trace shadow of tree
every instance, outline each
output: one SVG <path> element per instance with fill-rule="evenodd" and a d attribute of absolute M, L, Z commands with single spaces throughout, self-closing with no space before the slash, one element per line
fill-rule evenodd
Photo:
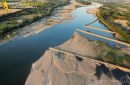
<path fill-rule="evenodd" d="M 123 71 L 117 68 L 115 69 L 111 69 L 111 70 L 103 64 L 99 64 L 101 65 L 96 65 L 96 71 L 95 76 L 96 76 L 98 80 L 100 80 L 102 76 L 102 74 L 104 74 L 110 78 L 112 78 L 110 79 L 114 78 L 119 81 L 122 85 L 130 85 L 130 80 L 129 76 L 130 78 L 130 73 Z"/>
<path fill-rule="evenodd" d="M 112 75 L 110 70 L 103 64 L 99 64 L 101 65 L 96 65 L 96 71 L 95 75 L 96 75 L 98 79 L 101 79 L 102 74 L 104 74 L 110 78 L 112 79 Z"/>

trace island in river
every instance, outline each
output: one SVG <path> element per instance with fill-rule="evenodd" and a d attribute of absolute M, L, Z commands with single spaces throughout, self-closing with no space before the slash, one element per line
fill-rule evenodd
<path fill-rule="evenodd" d="M 32 65 L 32 68 L 30 73 L 25 84 L 26 85 L 72 85 L 129 85 L 130 81 L 129 76 L 130 78 L 130 69 L 125 68 L 118 66 L 116 66 L 122 63 L 123 64 L 130 65 L 130 54 L 129 54 L 126 52 L 124 52 L 120 49 L 112 49 L 114 48 L 108 46 L 104 43 L 99 41 L 90 41 L 80 34 L 76 32 L 75 32 L 71 39 L 66 42 L 63 44 L 54 48 L 49 48 L 41 58 Z M 116 64 L 117 65 L 114 65 L 106 62 L 110 62 Z M 128 55 L 127 57 L 124 55 Z M 102 60 L 103 62 L 100 61 Z"/>
<path fill-rule="evenodd" d="M 42 31 L 55 25 L 55 24 L 62 23 L 71 19 L 72 19 L 71 12 L 77 8 L 79 6 L 86 6 L 80 3 L 78 3 L 74 0 L 72 0 L 68 2 L 68 0 L 64 0 L 66 1 L 61 3 L 64 5 L 68 4 L 66 5 L 68 6 L 60 6 L 55 8 L 54 11 L 51 12 L 49 16 L 47 15 L 39 18 L 39 19 L 32 22 L 27 25 L 26 24 L 22 27 L 17 27 L 20 29 L 18 29 L 14 27 L 12 27 L 12 31 L 10 31 L 4 34 L 1 34 L 0 41 L 1 44 L 11 40 L 19 36 L 23 36 L 25 37 L 34 35 L 41 32 Z M 7 19 L 14 18 L 15 18 L 16 22 L 17 20 L 17 18 L 24 19 L 29 19 L 27 20 L 31 21 L 33 17 L 31 18 L 28 17 L 33 15 L 31 14 L 33 13 L 29 14 L 26 14 L 26 11 L 25 14 L 18 17 L 14 17 L 12 16 L 11 18 L 10 15 L 10 14 L 5 15 L 1 16 L 2 18 L 8 16 L 9 18 L 10 16 L 10 18 Z M 1 22 L 0 21 L 1 26 L 0 24 L 1 28 L 2 26 L 1 31 L 4 26 L 2 25 L 6 24 L 5 21 L 8 22 L 12 22 L 4 19 L 4 24 Z M 22 10 L 20 13 L 18 12 L 19 15 L 21 13 L 26 10 Z M 33 2 L 27 2 L 30 3 L 35 3 Z M 4 11 L 2 8 L 1 11 Z M 45 2 L 42 4 L 46 4 Z M 14 13 L 16 15 L 17 15 L 17 11 L 16 14 Z M 33 8 L 30 9 L 33 10 Z M 41 10 L 42 12 L 44 11 L 42 10 Z M 21 2 L 24 3 L 26 2 Z M 55 2 L 50 2 L 53 3 Z M 8 9 L 11 10 L 13 9 Z M 15 10 L 14 8 L 13 11 Z M 61 5 L 60 3 L 59 5 Z M 11 15 L 13 15 L 12 13 Z M 16 23 L 15 25 L 17 25 Z M 8 26 L 7 24 L 6 26 Z M 22 18 L 23 17 L 25 18 Z"/>
<path fill-rule="evenodd" d="M 109 46 L 104 42 L 99 41 L 95 40 L 90 40 L 88 39 L 83 35 L 79 33 L 75 32 L 73 36 L 67 41 L 61 45 L 57 46 L 53 48 L 49 48 L 41 58 L 32 65 L 32 68 L 30 73 L 25 84 L 26 85 L 68 85 L 66 84 L 71 85 L 129 85 L 130 83 L 130 57 L 130 49 L 129 47 L 121 48 L 117 46 L 118 47 L 113 47 Z M 87 12 L 90 13 L 95 14 L 98 11 L 97 8 L 93 8 L 95 9 L 91 9 Z M 92 12 L 95 11 L 97 11 L 96 12 Z"/>
<path fill-rule="evenodd" d="M 39 27 L 38 29 L 37 27 L 33 26 L 34 24 L 38 24 L 33 22 L 35 22 L 39 20 L 42 21 L 41 23 L 45 22 L 47 20 L 46 18 L 51 15 L 54 11 L 54 9 L 59 7 L 62 6 L 69 4 L 69 0 L 60 0 L 62 1 L 58 0 L 53 1 L 51 0 L 46 0 L 44 1 L 37 1 L 35 2 L 31 1 L 25 2 L 27 1 L 14 2 L 8 3 L 9 5 L 12 4 L 10 7 L 12 7 L 12 8 L 11 8 L 6 12 L 1 8 L 0 7 L 0 12 L 2 12 L 0 16 L 0 40 L 6 40 L 2 42 L 4 42 L 9 39 L 18 35 L 22 35 L 29 34 L 27 35 L 35 34 L 39 32 L 41 31 L 39 30 L 43 31 L 40 29 L 39 28 L 41 28 L 42 28 L 44 24 L 41 26 L 39 24 Z M 58 20 L 54 18 L 53 17 L 53 21 L 52 19 L 48 20 L 47 26 L 44 28 L 51 27 L 48 25 L 52 25 L 51 26 L 55 24 L 60 22 L 60 20 Z M 30 26 L 30 24 L 33 23 L 32 28 L 30 30 L 30 27 L 28 28 L 28 24 Z M 19 9 L 19 7 L 22 3 L 23 6 L 21 7 Z M 25 29 L 21 29 L 21 28 L 25 27 Z M 14 4 L 15 5 L 13 9 L 13 5 Z M 26 4 L 28 5 L 26 6 L 23 5 Z M 43 19 L 44 17 L 44 20 L 41 20 L 39 19 Z M 19 31 L 16 29 L 20 29 L 20 31 Z M 28 7 L 29 4 L 30 7 Z M 55 23 L 54 24 L 53 24 L 51 23 Z M 30 33 L 31 32 L 33 33 Z"/>
<path fill-rule="evenodd" d="M 105 3 L 102 7 L 99 8 L 99 10 L 96 15 L 97 15 L 98 19 L 104 24 L 111 30 L 115 32 L 116 32 L 116 37 L 121 40 L 125 42 L 126 42 L 130 43 L 130 3 L 124 3 L 126 2 L 122 3 L 118 3 L 110 2 L 109 3 Z"/>
<path fill-rule="evenodd" d="M 72 14 L 73 18 L 70 21 L 63 23 L 58 24 L 35 35 L 28 37 L 19 37 L 15 39 L 10 42 L 4 44 L 0 46 L 0 55 L 1 53 L 0 62 L 1 67 L 0 72 L 1 70 L 0 76 L 1 80 L 0 84 L 3 85 L 11 85 L 9 84 L 18 85 L 23 85 L 23 82 L 25 82 L 25 79 L 28 74 L 31 64 L 41 57 L 42 54 L 50 47 L 58 46 L 59 45 L 63 43 L 67 40 L 68 40 L 75 30 L 77 28 L 81 29 L 82 30 L 88 30 L 94 33 L 105 36 L 115 39 L 110 33 L 105 33 L 100 31 L 89 29 L 84 28 L 84 25 L 88 23 L 89 23 L 97 18 L 95 15 L 93 15 L 86 13 L 86 9 L 95 7 L 94 5 L 90 5 L 84 7 L 76 6 L 80 8 L 78 8 L 72 12 Z M 120 53 L 120 48 L 121 50 L 124 49 L 117 46 L 119 48 L 115 50 L 114 49 L 114 45 L 113 48 L 109 48 L 108 52 L 110 52 L 110 54 L 106 52 L 103 52 L 103 51 L 107 49 L 106 47 L 101 51 L 103 54 L 101 58 L 99 58 L 97 59 L 101 61 L 101 60 L 107 61 L 110 63 L 111 63 L 116 60 L 115 59 L 114 57 L 110 57 L 110 60 L 108 56 L 111 56 L 111 52 L 112 54 L 117 52 Z M 103 29 L 108 30 L 105 26 L 98 22 L 98 19 L 97 22 L 96 22 L 92 24 L 91 25 L 102 28 Z M 118 62 L 121 60 L 118 60 L 117 64 L 122 64 L 127 65 L 128 61 L 125 60 L 128 60 L 126 59 L 130 57 L 126 57 L 122 63 L 122 60 L 121 63 Z M 101 39 L 89 36 L 86 37 L 93 40 L 103 40 Z M 93 49 L 91 48 L 91 53 L 89 54 L 88 52 L 86 53 L 90 55 L 94 54 L 93 55 L 95 59 L 97 54 L 93 53 Z M 80 46 L 87 50 L 88 45 L 84 44 L 86 41 L 82 43 L 84 45 Z M 104 42 L 106 42 L 110 45 L 116 44 L 110 41 L 105 40 Z M 81 47 L 80 51 L 76 49 L 74 50 L 77 52 L 81 52 L 85 54 L 86 51 L 83 51 Z M 128 54 L 130 52 L 127 48 L 123 50 L 125 54 Z M 118 84 L 120 85 L 119 78 L 115 76 L 118 80 L 116 84 Z M 77 59 L 80 61 L 84 60 L 77 56 Z M 125 56 L 123 55 L 122 54 L 120 58 L 119 59 L 122 59 L 122 56 Z M 87 43 L 91 46 L 90 47 L 94 47 L 89 44 L 91 43 Z M 79 46 L 77 45 L 76 45 L 75 48 Z M 97 71 L 97 73 L 100 73 L 98 70 Z M 35 68 L 35 63 L 32 67 L 34 66 Z M 113 70 L 116 71 L 117 74 L 117 70 Z M 126 61 L 127 62 L 125 63 L 124 61 Z M 53 19 L 55 17 L 54 15 Z M 127 53 L 126 53 L 126 49 L 127 51 Z M 114 64 L 116 64 L 115 61 Z M 121 68 L 120 68 L 121 70 L 123 69 Z M 83 41 L 82 39 L 81 42 Z M 122 70 L 121 73 L 122 75 Z M 106 60 L 105 59 L 106 56 Z M 12 77 L 13 75 L 13 79 Z"/>

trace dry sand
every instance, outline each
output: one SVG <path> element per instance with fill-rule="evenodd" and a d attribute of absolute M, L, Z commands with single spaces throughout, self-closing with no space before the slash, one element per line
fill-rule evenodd
<path fill-rule="evenodd" d="M 1 2 L 0 3 L 0 16 L 2 16 L 4 14 L 14 13 L 21 10 L 22 9 L 9 9 L 8 11 L 4 10 Z"/>
<path fill-rule="evenodd" d="M 69 5 L 57 8 L 53 13 L 52 15 L 54 16 L 47 17 L 40 20 L 29 25 L 19 29 L 18 29 L 13 32 L 16 32 L 16 35 L 13 37 L 22 36 L 26 37 L 34 35 L 42 31 L 44 31 L 44 30 L 49 28 L 55 25 L 55 24 L 62 23 L 71 19 L 72 19 L 71 11 L 72 12 L 75 8 L 76 10 L 76 6 L 78 5 L 82 6 L 83 5 L 76 2 L 73 0 L 71 0 L 71 3 Z M 8 41 L 13 39 L 14 38 L 7 40 L 0 40 L 0 43 L 8 42 Z"/>
<path fill-rule="evenodd" d="M 129 21 L 127 20 L 114 20 L 115 23 L 121 24 L 121 25 L 129 30 L 130 30 L 130 27 L 128 25 Z"/>
<path fill-rule="evenodd" d="M 98 8 L 92 8 L 87 11 L 89 14 L 96 14 L 98 12 Z"/>
<path fill-rule="evenodd" d="M 21 10 L 22 9 L 8 9 L 8 11 L 4 10 L 5 9 L 0 9 L 0 16 L 4 15 L 5 14 L 14 13 Z"/>
<path fill-rule="evenodd" d="M 57 47 L 57 48 L 67 51 L 79 54 L 83 54 L 81 55 L 86 56 L 97 57 L 97 52 L 92 42 L 88 42 L 90 41 L 86 39 L 87 38 L 82 37 L 77 33 L 75 32 L 72 38 L 63 44 Z"/>
<path fill-rule="evenodd" d="M 92 2 L 92 4 L 96 7 L 94 8 L 87 9 L 87 12 L 90 14 L 96 14 L 98 12 L 98 8 L 103 5 L 99 4 L 101 3 Z"/>
<path fill-rule="evenodd" d="M 76 2 L 73 0 L 72 0 L 70 4 L 69 5 L 57 8 L 53 14 L 54 14 L 54 16 L 45 18 L 37 22 L 33 23 L 30 25 L 18 30 L 19 33 L 17 34 L 24 35 L 26 38 L 26 36 L 30 36 L 38 33 L 46 29 L 51 27 L 56 24 L 64 22 L 69 20 L 72 19 L 71 12 L 75 9 L 77 5 L 83 5 Z"/>
<path fill-rule="evenodd" d="M 127 71 L 124 67 L 123 69 L 114 65 L 102 62 L 85 57 L 74 54 L 72 53 L 74 52 L 79 53 L 82 55 L 90 55 L 95 56 L 96 52 L 94 50 L 92 45 L 87 39 L 80 35 L 76 33 L 75 33 L 73 37 L 68 41 L 62 45 L 55 48 L 66 50 L 68 51 L 66 52 L 62 52 L 60 51 L 49 49 L 49 50 L 45 52 L 44 56 L 43 56 L 36 62 L 32 65 L 32 69 L 30 74 L 29 75 L 25 84 L 26 85 L 122 85 L 123 82 L 124 84 L 124 79 L 126 80 L 125 83 L 129 83 L 127 84 L 129 85 L 130 80 L 128 75 L 130 71 Z M 91 52 L 92 50 L 93 54 L 89 53 L 90 50 Z M 69 51 L 71 51 L 72 52 L 67 52 Z M 86 54 L 84 53 L 85 51 L 86 53 Z M 88 44 L 85 44 L 86 43 Z"/>

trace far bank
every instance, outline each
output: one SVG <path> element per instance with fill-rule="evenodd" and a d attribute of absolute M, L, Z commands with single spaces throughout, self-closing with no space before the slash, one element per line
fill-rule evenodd
<path fill-rule="evenodd" d="M 125 9 L 129 9 L 128 8 L 126 4 L 126 8 L 122 9 L 117 7 L 123 7 L 123 6 L 118 4 L 112 3 L 111 3 L 113 5 L 110 5 L 110 3 L 108 3 L 108 5 L 105 5 L 99 8 L 99 10 L 96 14 L 96 15 L 98 18 L 100 22 L 101 22 L 111 30 L 117 33 L 116 34 L 115 36 L 119 39 L 128 43 L 130 43 L 130 35 L 129 22 L 130 24 L 129 14 L 128 14 L 130 11 L 130 10 L 125 11 Z M 123 25 L 121 21 L 128 21 L 128 23 L 126 23 L 126 26 Z M 117 23 L 117 19 L 118 21 L 119 23 Z M 120 19 L 120 22 L 119 21 Z"/>

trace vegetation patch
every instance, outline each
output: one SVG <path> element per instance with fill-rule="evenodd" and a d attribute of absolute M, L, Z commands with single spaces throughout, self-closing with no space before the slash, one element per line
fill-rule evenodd
<path fill-rule="evenodd" d="M 129 22 L 127 23 L 129 27 L 130 17 L 130 6 L 129 6 L 130 4 L 124 4 L 110 3 L 106 3 L 101 7 L 98 9 L 101 11 L 97 12 L 97 16 L 101 22 L 107 26 L 107 27 L 116 32 L 122 36 L 120 39 L 126 42 L 130 43 L 130 30 L 129 30 L 125 27 L 120 24 L 119 24 L 113 21 L 118 20 L 126 20 Z"/>
<path fill-rule="evenodd" d="M 92 3 L 90 1 L 80 0 L 76 0 L 76 1 L 85 5 L 90 5 Z"/>
<path fill-rule="evenodd" d="M 0 17 L 0 35 L 6 34 L 7 33 L 15 29 L 17 29 L 25 26 L 42 18 L 47 16 L 51 15 L 51 14 L 56 7 L 57 9 L 57 7 L 65 5 L 69 3 L 69 0 L 48 0 L 48 2 L 40 3 L 41 4 L 34 2 L 28 2 L 28 4 L 30 3 L 32 7 L 33 8 L 29 8 L 23 9 L 19 11 L 14 13 L 8 14 L 1 16 Z"/>
<path fill-rule="evenodd" d="M 106 45 L 106 43 L 98 41 L 97 40 L 95 46 L 97 47 L 95 47 L 98 51 L 97 50 L 98 56 L 96 59 L 101 61 L 110 63 L 121 66 L 125 67 L 130 68 L 130 55 L 128 54 L 126 53 L 128 52 L 124 52 L 119 48 L 114 47 L 116 48 L 114 48 Z"/>

